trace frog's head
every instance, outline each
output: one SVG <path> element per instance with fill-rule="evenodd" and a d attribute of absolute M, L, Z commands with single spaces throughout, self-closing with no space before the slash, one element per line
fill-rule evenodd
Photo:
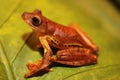
<path fill-rule="evenodd" d="M 46 28 L 46 19 L 45 19 L 43 15 L 42 17 L 42 14 L 40 10 L 34 10 L 34 11 L 30 13 L 28 12 L 24 12 L 22 15 L 22 19 L 23 17 L 24 21 L 28 23 L 34 31 L 39 32 L 39 34 L 43 33 L 44 35 Z"/>

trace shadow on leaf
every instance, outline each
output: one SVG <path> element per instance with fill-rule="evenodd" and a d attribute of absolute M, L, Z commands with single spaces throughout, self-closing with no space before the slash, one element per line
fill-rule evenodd
<path fill-rule="evenodd" d="M 33 32 L 31 33 L 25 33 L 22 37 L 22 39 L 26 42 L 24 43 L 28 45 L 27 46 L 31 49 L 35 51 L 39 51 L 40 46 L 41 48 L 39 40 L 35 33 Z M 27 41 L 26 39 L 27 37 Z"/>

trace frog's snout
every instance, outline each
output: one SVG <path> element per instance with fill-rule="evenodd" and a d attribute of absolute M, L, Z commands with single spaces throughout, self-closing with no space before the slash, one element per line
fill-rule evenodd
<path fill-rule="evenodd" d="M 28 18 L 29 14 L 28 12 L 24 12 L 22 15 L 22 18 L 25 20 Z"/>
<path fill-rule="evenodd" d="M 31 23 L 31 13 L 27 12 L 24 12 L 22 15 L 23 20 L 29 24 Z"/>

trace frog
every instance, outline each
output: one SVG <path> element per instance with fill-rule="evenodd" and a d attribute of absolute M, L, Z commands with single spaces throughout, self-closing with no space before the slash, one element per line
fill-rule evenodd
<path fill-rule="evenodd" d="M 42 60 L 38 60 L 38 62 L 36 63 L 29 63 L 28 62 L 27 67 L 29 71 L 23 76 L 26 78 L 28 78 L 34 75 L 39 72 L 45 71 L 49 72 L 54 70 L 50 68 L 49 69 L 49 65 L 54 62 L 57 63 L 70 66 L 81 66 L 93 64 L 96 64 L 97 62 L 99 48 L 98 47 L 91 39 L 80 27 L 78 24 L 71 24 L 67 26 L 58 23 L 49 19 L 42 14 L 41 10 L 36 9 L 32 12 L 24 12 L 22 15 L 23 20 L 25 21 L 36 34 L 39 40 L 39 48 L 43 47 L 44 51 L 44 54 Z M 51 48 L 52 47 L 57 48 L 58 50 L 55 55 L 55 57 L 53 57 L 53 52 Z"/>

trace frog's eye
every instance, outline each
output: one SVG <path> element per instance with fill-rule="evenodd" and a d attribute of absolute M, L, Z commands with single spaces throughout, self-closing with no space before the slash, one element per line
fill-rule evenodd
<path fill-rule="evenodd" d="M 36 17 L 33 17 L 32 19 L 32 23 L 34 26 L 38 26 L 42 23 L 40 18 Z"/>

